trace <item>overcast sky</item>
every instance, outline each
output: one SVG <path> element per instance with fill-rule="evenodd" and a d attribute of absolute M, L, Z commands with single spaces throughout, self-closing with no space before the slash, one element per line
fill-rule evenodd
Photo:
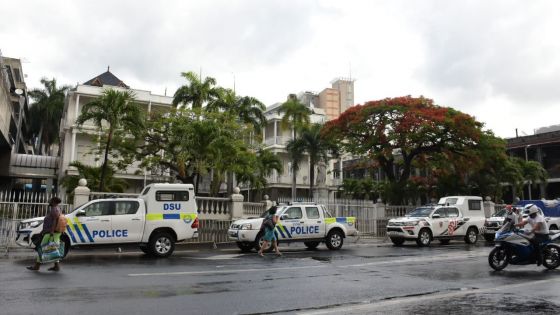
<path fill-rule="evenodd" d="M 0 48 L 4 56 L 21 58 L 28 87 L 38 87 L 40 77 L 55 77 L 62 84 L 82 83 L 111 67 L 112 72 L 133 88 L 149 90 L 156 94 L 172 95 L 183 82 L 180 71 L 195 71 L 216 78 L 221 86 L 232 88 L 235 76 L 237 94 L 255 96 L 267 105 L 285 100 L 287 94 L 307 90 L 321 92 L 335 76 L 355 78 L 355 103 L 406 95 L 430 97 L 439 105 L 450 106 L 474 116 L 499 136 L 513 137 L 516 129 L 531 135 L 536 128 L 560 123 L 560 1 L 426 1 L 304 1 L 229 0 L 217 1 L 53 1 L 10 1 L 2 4 L 3 15 L 0 21 Z"/>

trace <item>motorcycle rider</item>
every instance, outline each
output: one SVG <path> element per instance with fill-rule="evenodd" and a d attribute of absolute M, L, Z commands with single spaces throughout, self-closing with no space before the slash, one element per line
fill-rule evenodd
<path fill-rule="evenodd" d="M 541 244 L 545 241 L 549 240 L 549 230 L 545 220 L 543 216 L 539 214 L 540 208 L 533 204 L 529 204 L 524 207 L 524 211 L 528 212 L 528 218 L 521 221 L 521 222 L 515 225 L 518 227 L 524 227 L 528 222 L 531 226 L 531 230 L 527 234 L 534 233 L 534 237 L 530 240 L 533 245 L 534 246 L 537 260 L 537 264 L 539 267 L 542 263 L 542 255 Z"/>
<path fill-rule="evenodd" d="M 514 225 L 519 223 L 519 218 L 518 211 L 517 207 L 511 205 L 507 205 L 506 208 L 507 212 L 503 225 L 504 225 L 509 222 Z"/>

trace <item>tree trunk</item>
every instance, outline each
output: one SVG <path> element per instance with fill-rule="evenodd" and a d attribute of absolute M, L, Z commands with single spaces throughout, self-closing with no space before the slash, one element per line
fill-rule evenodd
<path fill-rule="evenodd" d="M 314 184 L 315 172 L 314 165 L 315 167 L 315 161 L 311 159 L 310 160 L 309 165 L 310 169 L 309 173 L 310 177 L 309 190 L 309 195 L 310 201 L 313 201 L 313 188 Z"/>
<path fill-rule="evenodd" d="M 99 190 L 101 192 L 105 191 L 104 190 L 104 182 L 106 174 L 108 155 L 109 150 L 113 132 L 112 127 L 110 127 L 109 131 L 106 145 L 105 149 L 104 160 L 102 167 L 100 179 Z"/>
<path fill-rule="evenodd" d="M 295 171 L 292 166 L 292 202 L 296 201 L 297 195 L 296 197 L 297 191 L 296 183 L 297 179 L 297 175 L 296 171 Z"/>

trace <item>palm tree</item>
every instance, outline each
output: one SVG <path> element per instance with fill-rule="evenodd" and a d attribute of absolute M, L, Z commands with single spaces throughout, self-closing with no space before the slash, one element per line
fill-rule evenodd
<path fill-rule="evenodd" d="M 219 97 L 219 89 L 215 87 L 216 83 L 215 79 L 211 77 L 207 77 L 202 80 L 200 76 L 190 70 L 189 72 L 182 72 L 181 76 L 185 78 L 189 83 L 178 88 L 174 95 L 173 104 L 176 108 L 180 104 L 191 104 L 193 109 L 199 108 Z"/>
<path fill-rule="evenodd" d="M 290 154 L 297 157 L 298 154 L 307 153 L 309 160 L 309 198 L 313 198 L 313 190 L 315 178 L 315 166 L 320 162 L 328 163 L 330 153 L 336 154 L 336 150 L 335 146 L 321 135 L 322 125 L 320 124 L 313 124 L 300 130 L 299 136 L 288 143 L 288 151 L 294 151 Z"/>
<path fill-rule="evenodd" d="M 123 130 L 132 133 L 142 130 L 144 123 L 143 115 L 139 106 L 135 103 L 134 94 L 130 91 L 119 91 L 112 89 L 106 89 L 99 98 L 84 105 L 81 113 L 76 122 L 79 127 L 89 120 L 92 120 L 99 129 L 103 130 L 105 121 L 106 134 L 104 156 L 99 185 L 99 191 L 104 191 L 105 178 L 108 164 L 108 157 L 114 132 Z"/>
<path fill-rule="evenodd" d="M 30 109 L 30 124 L 32 137 L 38 139 L 36 150 L 41 153 L 44 146 L 46 154 L 50 154 L 51 144 L 57 141 L 59 132 L 59 128 L 64 108 L 64 101 L 67 90 L 71 87 L 65 85 L 57 88 L 57 83 L 55 78 L 49 80 L 43 77 L 40 81 L 44 88 L 42 89 L 34 89 L 29 91 L 29 95 L 34 101 Z"/>
<path fill-rule="evenodd" d="M 264 115 L 265 105 L 256 98 L 248 96 L 241 97 L 236 95 L 234 91 L 230 89 L 221 89 L 220 87 L 218 97 L 207 105 L 206 110 L 211 111 L 215 111 L 222 110 L 239 117 L 239 121 L 252 127 L 257 136 L 261 134 L 262 130 L 266 125 L 266 118 Z"/>
<path fill-rule="evenodd" d="M 285 130 L 291 127 L 293 139 L 290 142 L 291 146 L 287 148 L 292 164 L 292 200 L 295 200 L 296 196 L 297 172 L 302 155 L 300 144 L 296 143 L 291 143 L 295 141 L 298 131 L 309 124 L 311 111 L 305 105 L 298 101 L 297 97 L 293 94 L 290 94 L 287 101 L 280 106 L 279 111 L 283 116 L 281 120 L 281 127 Z"/>
<path fill-rule="evenodd" d="M 254 133 L 257 138 L 260 139 L 262 133 L 262 129 L 266 126 L 266 118 L 263 113 L 266 108 L 262 102 L 253 97 L 245 96 L 243 97 L 237 96 L 233 90 L 229 89 L 218 88 L 218 98 L 210 102 L 206 107 L 206 111 L 217 111 L 222 110 L 237 117 L 240 122 L 253 128 Z M 233 191 L 233 173 L 228 171 L 227 182 L 227 190 L 229 194 Z"/>

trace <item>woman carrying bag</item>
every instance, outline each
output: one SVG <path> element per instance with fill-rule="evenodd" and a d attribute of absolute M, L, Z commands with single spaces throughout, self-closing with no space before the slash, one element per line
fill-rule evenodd
<path fill-rule="evenodd" d="M 60 245 L 60 238 L 62 233 L 66 227 L 66 219 L 61 213 L 61 211 L 58 205 L 61 203 L 61 199 L 57 197 L 54 197 L 50 199 L 48 212 L 44 219 L 42 233 L 42 239 L 40 245 L 39 244 L 38 256 L 34 265 L 32 266 L 28 266 L 27 269 L 31 270 L 38 271 L 42 262 L 41 256 L 43 254 L 41 249 L 46 245 L 53 241 L 57 244 L 57 249 Z M 47 269 L 50 271 L 60 271 L 59 261 L 56 260 L 53 267 Z"/>

